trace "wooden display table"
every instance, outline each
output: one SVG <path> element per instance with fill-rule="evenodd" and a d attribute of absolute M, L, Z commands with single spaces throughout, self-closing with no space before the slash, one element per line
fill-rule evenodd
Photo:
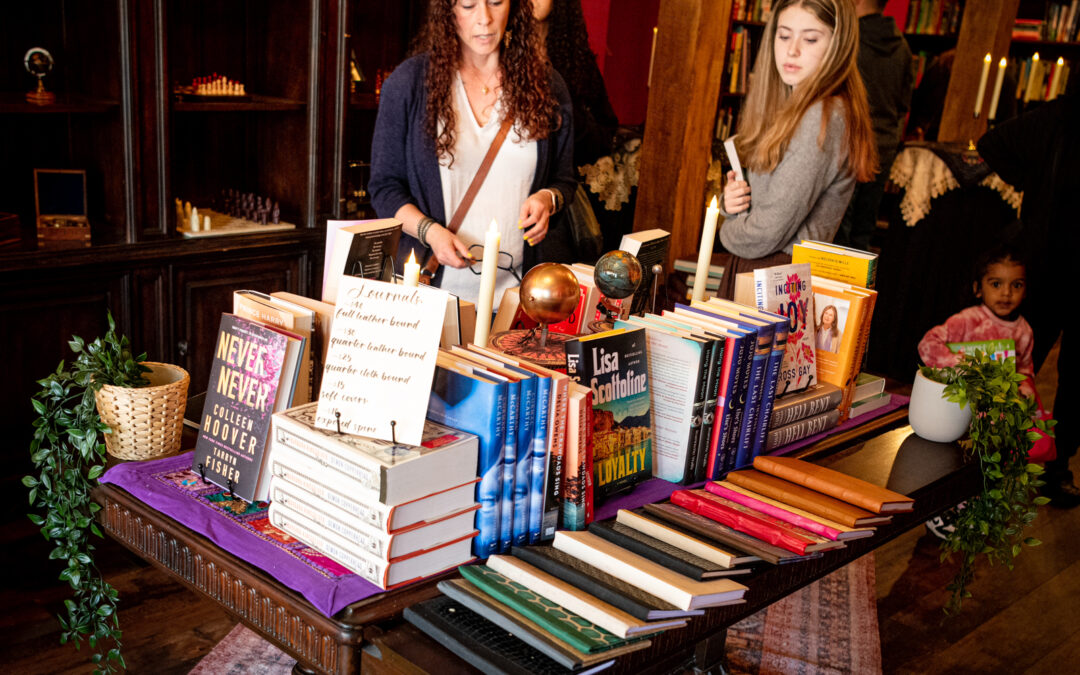
<path fill-rule="evenodd" d="M 400 620 L 404 607 L 437 595 L 436 582 L 455 576 L 454 572 L 357 602 L 328 619 L 298 594 L 256 567 L 241 560 L 111 484 L 95 488 L 94 499 L 104 506 L 98 517 L 109 534 L 139 556 L 170 573 L 187 586 L 212 599 L 246 625 L 297 659 L 298 670 L 334 673 L 377 672 L 462 672 L 465 663 Z M 652 647 L 620 658 L 611 672 L 665 672 L 693 663 L 707 666 L 722 658 L 725 627 L 850 562 L 976 492 L 979 486 L 976 464 L 963 464 L 961 450 L 954 444 L 936 444 L 917 438 L 904 423 L 903 410 L 860 427 L 861 438 L 831 439 L 803 450 L 798 455 L 916 498 L 915 512 L 895 516 L 892 524 L 879 528 L 873 537 L 850 542 L 846 548 L 827 553 L 819 559 L 782 566 L 767 567 L 738 579 L 749 587 L 745 604 L 711 609 L 684 628 L 654 637 Z"/>

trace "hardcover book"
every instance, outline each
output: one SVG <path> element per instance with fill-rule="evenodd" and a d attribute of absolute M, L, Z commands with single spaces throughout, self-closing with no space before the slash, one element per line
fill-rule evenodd
<path fill-rule="evenodd" d="M 342 276 L 356 276 L 368 279 L 392 282 L 393 267 L 392 262 L 397 250 L 402 226 L 399 220 L 389 218 L 375 220 L 357 221 L 334 230 L 328 222 L 327 237 L 326 267 L 323 280 L 322 301 L 337 304 L 338 287 Z"/>
<path fill-rule="evenodd" d="M 757 308 L 786 317 L 789 321 L 789 330 L 778 381 L 775 388 L 777 396 L 803 390 L 817 381 L 814 325 L 809 319 L 814 316 L 809 264 L 791 264 L 758 269 L 754 271 L 754 295 Z"/>
<path fill-rule="evenodd" d="M 274 414 L 274 433 L 275 443 L 288 447 L 348 476 L 375 494 L 380 502 L 389 505 L 405 503 L 475 479 L 479 443 L 476 436 L 429 420 L 425 423 L 420 445 L 413 446 L 347 434 L 338 434 L 315 426 L 316 402 Z"/>
<path fill-rule="evenodd" d="M 850 405 L 850 395 L 861 364 L 859 350 L 864 321 L 868 319 L 869 301 L 866 296 L 816 282 L 814 288 L 816 317 L 818 376 L 823 381 L 837 386 L 845 393 L 840 406 L 842 419 L 846 419 L 847 409 Z"/>
<path fill-rule="evenodd" d="M 654 280 L 652 269 L 654 265 L 662 265 L 666 262 L 671 233 L 661 229 L 651 229 L 642 231 L 633 232 L 623 235 L 619 248 L 634 255 L 640 263 L 643 271 L 641 282 L 634 294 L 630 314 L 637 315 L 653 309 L 649 306 Z"/>
<path fill-rule="evenodd" d="M 650 643 L 646 641 L 635 641 L 621 647 L 594 654 L 586 654 L 557 638 L 523 615 L 498 602 L 462 578 L 439 582 L 438 588 L 443 594 L 543 653 L 564 667 L 575 670 L 611 662 L 612 658 L 646 648 Z"/>
<path fill-rule="evenodd" d="M 271 451 L 270 470 L 271 474 L 349 513 L 356 521 L 389 534 L 421 525 L 436 522 L 464 511 L 476 512 L 475 494 L 477 479 L 397 505 L 385 505 L 378 500 L 378 493 L 365 487 L 358 481 L 284 445 L 275 444 Z"/>
<path fill-rule="evenodd" d="M 849 418 L 853 418 L 873 411 L 888 405 L 891 403 L 891 394 L 887 391 L 871 396 L 862 400 L 857 400 L 852 403 Z"/>
<path fill-rule="evenodd" d="M 562 528 L 581 531 L 591 520 L 593 497 L 592 418 L 592 390 L 570 379 L 568 387 L 567 434 L 562 490 Z"/>
<path fill-rule="evenodd" d="M 568 376 L 592 390 L 594 497 L 598 501 L 652 476 L 652 421 L 649 388 L 649 365 L 645 329 L 630 330 L 617 329 L 569 340 L 565 343 Z"/>
<path fill-rule="evenodd" d="M 316 345 L 318 325 L 313 311 L 280 298 L 253 290 L 239 290 L 233 292 L 233 314 L 240 317 L 270 326 L 275 326 L 295 334 L 304 339 L 297 370 L 297 382 L 288 406 L 300 405 L 317 399 L 313 389 L 315 362 L 312 355 Z"/>
<path fill-rule="evenodd" d="M 642 507 L 646 515 L 674 524 L 697 535 L 755 556 L 763 561 L 773 564 L 789 563 L 807 558 L 779 547 L 672 503 L 647 504 Z"/>
<path fill-rule="evenodd" d="M 774 404 L 773 415 L 770 427 L 777 428 L 837 408 L 842 398 L 842 392 L 837 386 L 826 383 L 816 383 L 805 390 L 777 398 Z"/>
<path fill-rule="evenodd" d="M 747 587 L 732 580 L 724 578 L 705 581 L 695 581 L 615 545 L 589 532 L 575 532 L 561 531 L 556 533 L 552 546 L 598 567 L 602 567 L 644 590 L 684 609 L 698 609 L 742 599 Z"/>
<path fill-rule="evenodd" d="M 530 564 L 624 611 L 642 621 L 646 621 L 703 615 L 703 609 L 683 610 L 603 570 L 555 548 L 548 546 L 535 547 L 513 547 L 512 554 Z"/>
<path fill-rule="evenodd" d="M 476 526 L 480 533 L 474 542 L 474 552 L 478 557 L 485 558 L 498 550 L 504 444 L 507 409 L 507 384 L 470 372 L 459 371 L 453 362 L 438 361 L 428 405 L 428 419 L 477 435 L 479 441 L 477 473 L 480 479 L 475 497 L 480 505 L 476 518 Z"/>
<path fill-rule="evenodd" d="M 383 589 L 390 589 L 461 565 L 471 560 L 471 540 L 467 538 L 416 555 L 391 562 L 368 554 L 338 534 L 327 529 L 284 505 L 271 501 L 268 512 L 270 524 L 327 556 L 349 570 Z"/>
<path fill-rule="evenodd" d="M 842 541 L 872 536 L 874 528 L 851 528 L 745 489 L 727 481 L 705 483 L 705 489 L 713 493 L 790 523 L 826 538 Z"/>
<path fill-rule="evenodd" d="M 914 508 L 914 499 L 843 473 L 802 460 L 786 457 L 760 457 L 755 459 L 754 468 L 758 470 L 798 484 L 877 514 L 911 512 Z"/>
<path fill-rule="evenodd" d="M 550 600 L 539 595 L 520 584 L 507 578 L 486 565 L 462 566 L 459 571 L 463 578 L 496 600 L 525 616 L 542 627 L 556 637 L 583 652 L 593 654 L 625 645 L 627 640 L 619 637 L 590 621 L 572 613 Z"/>
<path fill-rule="evenodd" d="M 672 503 L 683 507 L 771 544 L 800 555 L 843 546 L 842 542 L 830 540 L 748 507 L 729 500 L 705 490 L 679 490 L 672 494 Z"/>
<path fill-rule="evenodd" d="M 692 554 L 680 548 L 649 536 L 635 529 L 614 521 L 593 522 L 589 527 L 590 532 L 640 556 L 697 581 L 701 581 L 719 577 L 739 575 L 749 573 L 749 568 L 735 568 L 722 566 Z"/>
<path fill-rule="evenodd" d="M 687 625 L 684 618 L 647 622 L 639 620 L 625 612 L 513 556 L 494 555 L 487 560 L 487 566 L 512 581 L 518 583 L 542 597 L 612 633 L 621 638 L 636 637 Z"/>
<path fill-rule="evenodd" d="M 586 675 L 604 670 L 614 664 L 614 658 L 608 658 L 596 664 L 569 671 L 563 663 L 553 659 L 507 630 L 447 596 L 439 596 L 404 608 L 404 619 L 483 673 L 513 675 L 559 675 L 570 672 L 580 675 Z"/>
<path fill-rule="evenodd" d="M 271 296 L 311 310 L 315 317 L 315 325 L 312 336 L 313 344 L 311 351 L 313 364 L 312 400 L 316 400 L 321 390 L 321 378 L 329 347 L 329 339 L 332 332 L 333 319 L 335 308 L 333 304 L 287 292 L 281 291 L 271 293 Z"/>
<path fill-rule="evenodd" d="M 198 437 L 193 458 L 193 469 L 215 484 L 228 488 L 245 501 L 266 500 L 270 478 L 266 461 L 272 414 L 289 395 L 290 385 L 282 386 L 283 381 L 292 383 L 294 374 L 287 371 L 288 336 L 264 325 L 229 314 L 222 314 Z"/>
<path fill-rule="evenodd" d="M 714 542 L 704 540 L 671 523 L 648 516 L 641 508 L 632 510 L 620 509 L 616 517 L 617 522 L 658 540 L 665 542 L 687 552 L 724 568 L 733 568 L 738 565 L 754 562 L 758 560 L 756 556 L 748 554 L 734 548 L 719 546 Z"/>
<path fill-rule="evenodd" d="M 871 289 L 875 288 L 878 254 L 870 252 L 841 246 L 832 243 L 810 240 L 804 240 L 793 246 L 792 262 L 796 264 L 806 263 L 811 265 L 811 274 L 818 276 Z"/>
<path fill-rule="evenodd" d="M 834 428 L 839 421 L 840 411 L 835 408 L 813 416 L 801 419 L 783 426 L 773 428 L 768 431 L 766 446 L 766 452 L 770 452 L 784 446 Z"/>
<path fill-rule="evenodd" d="M 879 515 L 795 483 L 753 469 L 732 472 L 727 475 L 726 480 L 741 487 L 838 522 L 849 527 L 862 527 L 887 523 L 891 521 L 891 515 Z"/>

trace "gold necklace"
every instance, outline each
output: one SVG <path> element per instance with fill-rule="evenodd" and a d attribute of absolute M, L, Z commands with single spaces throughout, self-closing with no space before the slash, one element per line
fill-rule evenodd
<path fill-rule="evenodd" d="M 492 78 L 497 78 L 498 74 L 498 69 L 488 78 L 487 82 L 480 81 L 476 80 L 480 85 L 482 95 L 487 95 L 493 89 L 486 83 L 491 81 Z"/>

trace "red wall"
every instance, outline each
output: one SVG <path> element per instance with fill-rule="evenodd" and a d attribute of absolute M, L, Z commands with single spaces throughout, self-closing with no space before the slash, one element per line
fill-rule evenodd
<path fill-rule="evenodd" d="M 620 122 L 627 125 L 641 124 L 645 121 L 648 92 L 647 81 L 652 43 L 652 31 L 658 16 L 660 0 L 582 0 L 582 6 L 589 32 L 590 46 L 597 55 L 599 67 L 604 77 L 609 98 Z"/>

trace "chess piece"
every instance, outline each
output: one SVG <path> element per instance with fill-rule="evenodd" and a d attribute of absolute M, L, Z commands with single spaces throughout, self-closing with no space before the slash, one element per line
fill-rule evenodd
<path fill-rule="evenodd" d="M 200 221 L 197 209 L 197 207 L 191 207 L 191 213 L 189 223 L 190 230 L 193 232 L 198 232 L 200 229 Z"/>
<path fill-rule="evenodd" d="M 203 219 L 203 231 L 209 231 L 212 229 L 210 215 L 205 215 Z"/>
<path fill-rule="evenodd" d="M 185 200 L 183 208 L 183 217 L 184 221 L 189 221 L 191 216 L 191 212 L 192 208 L 190 202 L 186 201 Z"/>
<path fill-rule="evenodd" d="M 184 223 L 184 211 L 183 204 L 179 198 L 174 198 L 175 205 L 177 218 L 177 226 L 182 228 Z"/>
<path fill-rule="evenodd" d="M 280 209 L 279 204 L 276 200 L 273 205 L 272 214 L 272 224 L 279 224 L 280 220 Z"/>

